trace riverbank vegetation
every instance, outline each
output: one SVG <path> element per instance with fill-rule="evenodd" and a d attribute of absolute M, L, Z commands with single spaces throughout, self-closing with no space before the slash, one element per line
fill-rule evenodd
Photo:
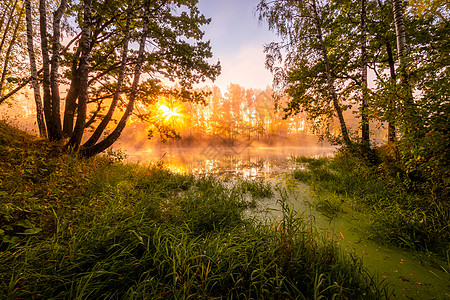
<path fill-rule="evenodd" d="M 450 248 L 449 212 L 450 206 L 448 199 L 449 185 L 448 176 L 436 177 L 432 175 L 437 172 L 446 173 L 444 166 L 431 172 L 408 172 L 408 165 L 403 166 L 389 156 L 386 147 L 376 150 L 371 162 L 363 158 L 341 151 L 333 159 L 297 157 L 296 161 L 305 164 L 306 169 L 294 171 L 293 177 L 311 185 L 317 198 L 317 208 L 332 216 L 343 212 L 344 205 L 348 204 L 354 209 L 363 211 L 369 215 L 368 222 L 368 227 L 371 237 L 379 241 L 386 242 L 403 247 L 420 250 L 432 250 L 448 259 Z"/>
<path fill-rule="evenodd" d="M 36 140 L 31 136 L 0 123 L 0 294 L 2 298 L 48 298 L 71 299 L 92 298 L 135 299 L 152 298 L 177 299 L 190 297 L 223 298 L 315 298 L 359 299 L 382 298 L 387 294 L 362 267 L 360 262 L 341 255 L 335 243 L 316 233 L 310 224 L 295 214 L 284 204 L 284 218 L 278 223 L 268 224 L 244 217 L 243 212 L 251 203 L 248 196 L 263 197 L 271 194 L 261 182 L 246 181 L 229 187 L 215 178 L 172 174 L 160 165 L 143 166 L 112 162 L 118 158 L 111 156 L 83 159 L 60 153 L 59 145 Z"/>
<path fill-rule="evenodd" d="M 448 5 L 440 1 L 430 1 L 426 4 L 420 1 L 277 1 L 260 0 L 258 7 L 259 16 L 282 40 L 266 45 L 266 64 L 273 73 L 275 89 L 282 95 L 288 95 L 290 100 L 285 107 L 286 117 L 304 112 L 332 141 L 341 146 L 340 153 L 332 160 L 301 158 L 296 159 L 307 164 L 307 170 L 295 171 L 295 177 L 312 185 L 319 200 L 317 207 L 331 216 L 341 211 L 344 201 L 368 213 L 370 231 L 373 238 L 404 247 L 437 251 L 449 260 L 449 190 L 450 108 L 448 88 L 449 67 L 448 42 Z M 374 138 L 372 121 L 377 121 L 387 127 L 383 147 Z M 344 112 L 358 108 L 359 125 L 357 130 L 352 129 Z M 339 122 L 338 139 L 335 128 L 328 126 L 334 122 Z M 369 81 L 368 72 L 375 78 Z"/>

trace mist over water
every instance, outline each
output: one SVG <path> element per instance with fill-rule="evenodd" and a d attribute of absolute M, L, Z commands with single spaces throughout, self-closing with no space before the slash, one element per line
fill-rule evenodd
<path fill-rule="evenodd" d="M 128 161 L 147 164 L 160 162 L 166 167 L 175 172 L 188 173 L 192 173 L 196 175 L 205 174 L 209 174 L 224 177 L 260 178 L 262 179 L 271 178 L 283 173 L 291 171 L 298 167 L 290 158 L 298 156 L 318 157 L 321 156 L 333 156 L 336 148 L 329 146 L 282 147 L 256 146 L 243 143 L 236 145 L 228 145 L 221 143 L 212 143 L 202 146 L 196 146 L 192 147 L 178 146 L 157 147 L 139 150 L 129 153 Z"/>

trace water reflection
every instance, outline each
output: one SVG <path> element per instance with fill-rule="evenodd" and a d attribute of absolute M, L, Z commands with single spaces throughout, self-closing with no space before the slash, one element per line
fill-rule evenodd
<path fill-rule="evenodd" d="M 196 175 L 208 174 L 223 177 L 233 177 L 257 179 L 264 179 L 276 177 L 277 175 L 291 171 L 300 167 L 289 159 L 294 156 L 306 156 L 310 157 L 321 156 L 332 156 L 335 150 L 335 147 L 213 147 L 208 146 L 206 147 L 170 147 L 144 150 L 132 154 L 128 157 L 132 162 L 149 163 L 161 162 L 168 168 L 174 172 L 181 173 L 192 173 Z"/>

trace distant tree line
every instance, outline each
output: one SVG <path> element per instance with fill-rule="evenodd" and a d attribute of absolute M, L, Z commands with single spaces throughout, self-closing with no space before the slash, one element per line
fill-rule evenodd
<path fill-rule="evenodd" d="M 294 137 L 294 135 L 313 135 L 312 131 L 305 118 L 301 114 L 284 120 L 284 111 L 279 106 L 279 101 L 272 97 L 273 91 L 268 87 L 264 90 L 245 88 L 237 84 L 230 84 L 224 93 L 216 86 L 201 89 L 210 94 L 205 104 L 189 103 L 173 100 L 172 106 L 176 110 L 180 111 L 180 115 L 175 115 L 171 118 L 158 118 L 157 112 L 154 124 L 149 130 L 158 131 L 153 127 L 163 124 L 172 129 L 180 138 L 200 140 L 215 139 L 225 139 L 231 142 L 236 141 L 262 141 L 268 143 Z M 150 108 L 150 113 L 154 114 L 159 110 Z"/>
<path fill-rule="evenodd" d="M 126 137 L 121 138 L 131 149 L 133 141 L 143 146 L 145 139 L 151 138 L 153 142 L 179 140 L 182 145 L 189 144 L 193 145 L 207 141 L 221 141 L 233 144 L 241 144 L 247 141 L 255 142 L 271 145 L 297 145 L 318 144 L 318 137 L 324 137 L 326 133 L 335 137 L 339 137 L 339 126 L 337 122 L 328 123 L 318 119 L 310 120 L 305 112 L 287 116 L 283 108 L 291 101 L 289 97 L 277 97 L 272 88 L 267 87 L 263 90 L 259 89 L 246 88 L 237 84 L 230 84 L 223 93 L 217 86 L 202 88 L 202 91 L 209 94 L 205 99 L 207 103 L 200 103 L 184 102 L 172 97 L 164 97 L 150 106 L 137 108 L 137 116 L 132 118 Z M 357 130 L 358 122 L 356 111 L 349 111 L 344 112 L 349 128 Z M 381 125 L 372 123 L 377 126 L 372 128 L 372 136 L 379 142 L 385 138 L 386 131 Z M 134 122 L 146 118 L 146 123 Z"/>

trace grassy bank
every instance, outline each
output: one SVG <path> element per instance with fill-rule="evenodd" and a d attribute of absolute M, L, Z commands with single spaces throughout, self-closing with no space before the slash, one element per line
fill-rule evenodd
<path fill-rule="evenodd" d="M 357 261 L 342 257 L 333 242 L 323 238 L 284 205 L 284 219 L 276 224 L 263 224 L 259 221 L 244 218 L 242 213 L 260 197 L 270 195 L 270 190 L 260 182 L 242 181 L 230 188 L 212 177 L 195 178 L 189 175 L 172 174 L 159 165 L 144 166 L 115 163 L 107 157 L 84 160 L 61 153 L 58 146 L 39 141 L 0 122 L 0 298 L 17 299 L 29 298 L 42 299 L 154 299 L 212 298 L 267 299 L 282 298 L 319 299 L 323 297 L 341 299 L 379 299 L 385 296 L 386 290 L 378 287 Z"/>
<path fill-rule="evenodd" d="M 384 159 L 374 164 L 369 164 L 366 160 L 343 153 L 339 153 L 335 158 L 329 160 L 324 158 L 316 159 L 301 157 L 294 159 L 298 162 L 304 163 L 306 169 L 294 171 L 294 177 L 301 181 L 306 182 L 312 186 L 316 194 L 318 208 L 330 216 L 342 213 L 344 205 L 350 205 L 354 209 L 363 211 L 369 215 L 368 228 L 372 238 L 382 242 L 386 242 L 403 247 L 422 250 L 432 250 L 448 259 L 450 248 L 450 233 L 449 229 L 450 219 L 450 204 L 448 200 L 448 178 L 444 178 L 437 184 L 422 178 L 418 179 L 403 172 L 401 168 Z"/>

